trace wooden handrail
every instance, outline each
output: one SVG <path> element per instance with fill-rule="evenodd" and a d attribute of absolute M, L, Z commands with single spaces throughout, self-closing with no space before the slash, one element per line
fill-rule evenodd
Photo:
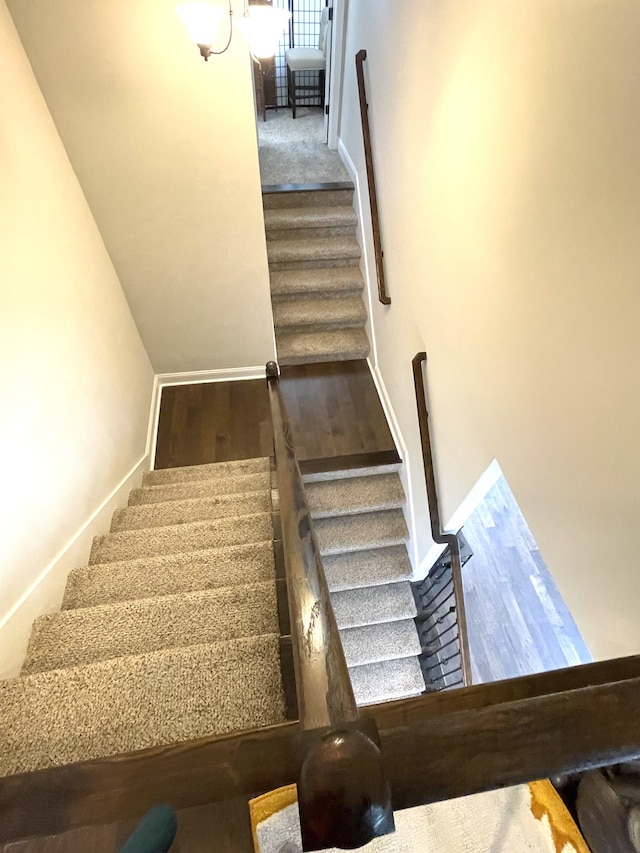
<path fill-rule="evenodd" d="M 385 770 L 393 791 L 393 806 L 397 809 L 640 758 L 640 656 L 633 656 L 422 696 L 368 708 L 379 729 Z M 297 780 L 303 755 L 317 737 L 316 731 L 302 731 L 294 721 L 260 729 L 147 749 L 135 753 L 0 778 L 0 844 L 26 837 L 59 833 L 76 827 L 138 817 L 154 804 L 170 801 L 176 809 L 274 789 Z"/>
<path fill-rule="evenodd" d="M 421 442 L 432 538 L 435 543 L 448 546 L 451 558 L 451 566 L 456 606 L 461 664 L 464 685 L 470 685 L 472 681 L 467 628 L 459 542 L 456 534 L 442 532 L 428 420 L 428 413 L 422 368 L 427 360 L 427 352 L 419 352 L 413 357 L 412 364 Z"/>
<path fill-rule="evenodd" d="M 357 720 L 359 716 L 345 658 L 306 498 L 303 483 L 279 389 L 277 373 L 272 366 L 267 380 L 271 407 L 282 532 L 287 574 L 287 586 L 300 724 L 304 730 L 331 727 Z"/>
<path fill-rule="evenodd" d="M 356 847 L 394 829 L 389 788 L 383 774 L 377 729 L 370 720 L 360 718 L 339 633 L 288 422 L 280 394 L 277 363 L 269 361 L 266 370 L 272 420 L 280 512 L 300 727 L 304 732 L 319 732 L 303 759 L 297 783 L 303 850 L 318 850 L 330 847 Z M 327 803 L 327 790 L 332 792 L 331 802 Z M 336 785 L 336 771 L 341 783 Z"/>
<path fill-rule="evenodd" d="M 367 53 L 364 49 L 357 52 L 355 59 L 364 147 L 373 236 L 374 250 L 377 275 L 379 302 L 386 305 L 391 304 L 391 299 L 386 290 L 386 283 L 384 267 L 380 223 L 378 207 L 371 138 L 363 63 L 367 57 Z"/>

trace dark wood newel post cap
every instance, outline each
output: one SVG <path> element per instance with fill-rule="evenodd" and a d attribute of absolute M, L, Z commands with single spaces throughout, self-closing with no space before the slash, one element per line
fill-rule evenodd
<path fill-rule="evenodd" d="M 377 837 L 391 833 L 395 829 L 391 800 L 391 791 L 383 773 L 380 749 L 367 735 L 355 728 L 344 728 L 326 733 L 310 750 L 303 763 L 298 784 L 298 797 L 303 846 L 304 851 L 322 850 L 331 847 L 346 849 L 359 848 Z"/>
<path fill-rule="evenodd" d="M 277 363 L 274 361 L 270 361 L 266 363 L 266 377 L 271 378 L 278 377 L 279 373 L 279 369 Z"/>

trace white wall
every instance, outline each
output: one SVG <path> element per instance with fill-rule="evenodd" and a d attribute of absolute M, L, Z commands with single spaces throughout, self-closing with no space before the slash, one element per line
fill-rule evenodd
<path fill-rule="evenodd" d="M 266 249 L 263 222 L 249 53 L 238 31 L 228 52 L 204 63 L 175 13 L 176 0 L 8 0 L 10 8 L 41 87 L 121 281 L 144 342 L 157 374 L 264 365 L 274 354 Z M 242 2 L 235 0 L 236 22 L 242 13 Z M 221 40 L 223 46 L 227 23 L 223 22 Z"/>
<path fill-rule="evenodd" d="M 393 302 L 389 309 L 377 304 L 374 313 L 380 368 L 411 453 L 418 448 L 409 359 L 422 347 L 429 353 L 428 384 L 443 519 L 450 518 L 486 467 L 497 457 L 592 653 L 601 658 L 640 651 L 640 570 L 640 451 L 639 323 L 640 311 L 640 52 L 640 7 L 635 0 L 602 3 L 595 0 L 491 0 L 445 3 L 440 0 L 350 0 L 345 88 L 340 132 L 343 144 L 365 178 L 353 57 L 360 47 L 368 51 L 369 99 L 388 285 Z"/>
<path fill-rule="evenodd" d="M 122 483 L 138 476 L 145 464 L 153 372 L 112 265 L 21 46 L 5 4 L 0 0 L 0 100 L 3 118 L 0 151 L 0 439 L 2 447 L 2 488 L 0 492 L 0 675 L 12 674 L 22 660 L 31 618 L 59 605 L 66 571 L 87 561 L 91 532 L 104 532 L 95 528 L 101 509 Z M 94 524 L 84 535 L 82 554 L 76 548 L 88 520 Z"/>

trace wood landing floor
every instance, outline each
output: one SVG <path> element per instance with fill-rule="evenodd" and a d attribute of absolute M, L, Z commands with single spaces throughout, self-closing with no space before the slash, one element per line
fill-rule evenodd
<path fill-rule="evenodd" d="M 463 579 L 473 679 L 476 683 L 505 679 L 590 662 L 592 658 L 568 609 L 561 596 L 505 478 L 501 477 L 463 527 L 463 533 L 474 553 L 463 569 Z"/>

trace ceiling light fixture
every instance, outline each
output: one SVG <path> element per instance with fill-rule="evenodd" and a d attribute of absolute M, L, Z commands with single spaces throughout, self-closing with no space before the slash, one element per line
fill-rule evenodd
<path fill-rule="evenodd" d="M 288 11 L 276 8 L 266 2 L 249 3 L 245 0 L 244 14 L 240 24 L 240 28 L 249 46 L 250 52 L 258 60 L 274 56 L 281 36 L 291 15 Z M 223 49 L 218 51 L 211 50 L 225 15 L 222 8 L 204 0 L 195 0 L 177 5 L 176 10 L 192 40 L 198 45 L 201 56 L 207 61 L 210 55 L 220 55 L 226 52 L 230 46 L 233 34 L 233 15 L 232 0 L 229 0 L 229 34 L 227 42 Z"/>

